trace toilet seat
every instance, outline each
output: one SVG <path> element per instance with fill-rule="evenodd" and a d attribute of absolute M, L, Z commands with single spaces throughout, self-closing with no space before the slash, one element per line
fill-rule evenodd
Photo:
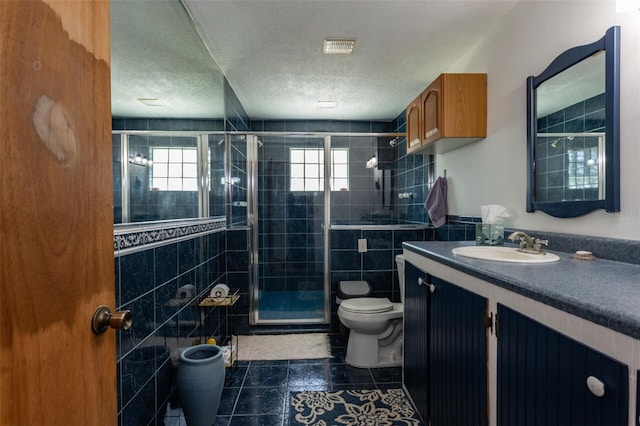
<path fill-rule="evenodd" d="M 364 313 L 371 314 L 388 312 L 392 310 L 394 305 L 388 298 L 366 298 L 356 298 L 344 300 L 339 307 L 345 311 L 355 313 Z"/>

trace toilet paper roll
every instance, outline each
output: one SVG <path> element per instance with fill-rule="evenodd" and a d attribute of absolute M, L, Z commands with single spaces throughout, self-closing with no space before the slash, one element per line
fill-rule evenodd
<path fill-rule="evenodd" d="M 190 284 L 189 284 L 178 288 L 175 298 L 180 299 L 189 299 L 194 297 L 196 289 L 194 285 Z"/>
<path fill-rule="evenodd" d="M 226 297 L 229 293 L 229 287 L 225 284 L 218 284 L 212 288 L 211 293 L 210 291 L 210 296 L 214 298 L 221 298 Z"/>

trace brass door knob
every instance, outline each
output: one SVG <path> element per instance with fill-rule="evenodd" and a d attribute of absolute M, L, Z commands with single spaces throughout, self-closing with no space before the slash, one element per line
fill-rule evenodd
<path fill-rule="evenodd" d="M 132 324 L 133 316 L 129 310 L 123 311 L 117 311 L 113 314 L 105 304 L 97 308 L 93 315 L 92 322 L 92 331 L 98 335 L 104 333 L 110 328 L 121 330 L 129 330 Z"/>

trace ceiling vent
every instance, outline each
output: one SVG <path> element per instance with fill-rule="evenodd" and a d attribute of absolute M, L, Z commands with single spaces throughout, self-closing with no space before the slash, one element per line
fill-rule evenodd
<path fill-rule="evenodd" d="M 317 105 L 316 103 L 317 108 L 337 108 L 338 102 L 336 101 L 317 101 Z"/>
<path fill-rule="evenodd" d="M 356 39 L 338 38 L 325 38 L 323 44 L 323 54 L 329 54 L 348 55 L 353 53 L 355 47 Z"/>
<path fill-rule="evenodd" d="M 158 107 L 164 106 L 164 104 L 159 99 L 155 98 L 138 98 L 137 100 L 145 105 L 149 106 Z"/>

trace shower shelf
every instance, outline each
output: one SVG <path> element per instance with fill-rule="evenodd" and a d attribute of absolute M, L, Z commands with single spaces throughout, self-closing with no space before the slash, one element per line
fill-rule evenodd
<path fill-rule="evenodd" d="M 208 296 L 202 299 L 198 305 L 201 308 L 208 308 L 219 307 L 226 308 L 224 312 L 226 318 L 227 330 L 229 336 L 226 336 L 225 340 L 227 345 L 234 349 L 235 346 L 235 351 L 232 349 L 230 361 L 225 362 L 225 367 L 228 368 L 232 367 L 234 372 L 237 368 L 236 359 L 237 361 L 238 340 L 237 325 L 232 321 L 233 316 L 232 312 L 234 306 L 240 297 L 239 293 L 239 289 L 231 289 L 229 294 L 224 297 L 214 297 Z M 226 381 L 231 379 L 228 375 Z"/>
<path fill-rule="evenodd" d="M 209 296 L 203 299 L 199 304 L 199 306 L 204 307 L 217 307 L 215 306 L 224 307 L 229 307 L 234 305 L 238 301 L 240 297 L 238 293 L 240 291 L 236 289 L 233 294 L 231 294 L 225 297 L 211 297 Z"/>

